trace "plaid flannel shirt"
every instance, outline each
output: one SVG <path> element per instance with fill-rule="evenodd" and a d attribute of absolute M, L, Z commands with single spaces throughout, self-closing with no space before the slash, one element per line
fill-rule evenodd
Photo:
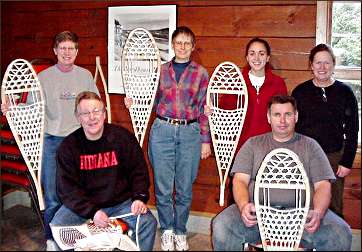
<path fill-rule="evenodd" d="M 177 119 L 184 119 L 188 120 L 197 119 L 200 125 L 201 135 L 201 143 L 211 143 L 210 131 L 207 117 L 204 113 L 204 106 L 206 103 L 206 95 L 209 78 L 207 70 L 205 68 L 193 61 L 188 65 L 182 74 L 178 83 L 176 81 L 175 72 L 172 66 L 172 62 L 171 61 L 162 65 L 161 69 L 159 85 L 155 100 L 155 105 L 156 113 L 161 116 Z"/>

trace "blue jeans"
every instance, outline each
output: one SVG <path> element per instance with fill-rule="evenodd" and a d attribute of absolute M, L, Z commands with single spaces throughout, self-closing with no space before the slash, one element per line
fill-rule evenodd
<path fill-rule="evenodd" d="M 156 233 L 157 225 L 157 221 L 149 209 L 146 214 L 142 214 L 139 219 L 138 236 L 140 249 L 143 251 L 152 251 L 154 243 Z M 78 215 L 64 205 L 63 204 L 59 210 L 56 213 L 51 223 L 53 225 L 79 225 L 84 223 L 88 220 Z M 126 201 L 112 207 L 101 209 L 110 217 L 117 216 L 125 214 L 131 213 L 131 200 L 126 200 Z M 136 242 L 136 224 L 137 216 L 130 215 L 122 219 L 128 224 L 130 229 L 134 231 L 132 235 L 132 240 Z"/>
<path fill-rule="evenodd" d="M 42 165 L 41 178 L 41 182 L 43 189 L 45 204 L 44 216 L 45 234 L 45 239 L 53 239 L 51 231 L 49 225 L 55 213 L 61 206 L 61 202 L 56 192 L 56 152 L 64 137 L 53 136 L 45 133 L 44 139 L 43 152 Z"/>
<path fill-rule="evenodd" d="M 192 198 L 192 185 L 196 178 L 200 160 L 201 145 L 200 134 L 200 128 L 197 122 L 186 125 L 173 125 L 156 118 L 151 129 L 149 139 L 149 157 L 154 173 L 154 178 L 156 201 L 156 206 L 159 218 L 161 233 L 165 230 L 173 230 L 177 234 L 186 234 L 186 224 L 188 220 Z M 175 199 L 172 198 L 175 187 Z"/>
<path fill-rule="evenodd" d="M 212 221 L 212 242 L 215 251 L 231 251 L 242 250 L 244 242 L 253 243 L 260 242 L 261 240 L 259 233 L 258 225 L 249 228 L 245 226 L 242 220 L 236 204 L 233 204 L 214 217 Z M 348 251 L 351 249 L 352 237 L 352 233 L 348 224 L 341 218 L 331 211 L 327 210 L 326 214 L 322 220 L 319 228 L 315 233 L 311 234 L 305 231 L 303 233 L 301 244 L 304 248 L 314 248 L 318 251 Z"/>

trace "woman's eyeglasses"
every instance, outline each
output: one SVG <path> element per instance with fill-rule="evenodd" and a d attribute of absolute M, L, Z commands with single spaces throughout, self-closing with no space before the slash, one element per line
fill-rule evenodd
<path fill-rule="evenodd" d="M 63 52 L 68 51 L 73 52 L 77 49 L 74 47 L 58 47 L 58 50 Z"/>
<path fill-rule="evenodd" d="M 186 48 L 191 48 L 193 46 L 192 42 L 187 42 L 189 41 L 184 42 L 180 41 L 174 41 L 175 48 L 176 47 L 182 48 L 180 47 L 184 46 Z"/>

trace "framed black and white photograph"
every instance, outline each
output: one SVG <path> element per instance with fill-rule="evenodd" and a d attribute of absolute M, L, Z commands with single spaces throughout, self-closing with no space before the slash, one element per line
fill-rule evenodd
<path fill-rule="evenodd" d="M 161 63 L 171 60 L 174 56 L 173 51 L 171 48 L 171 39 L 172 33 L 176 28 L 176 5 L 159 5 L 157 6 L 130 6 L 108 7 L 108 92 L 113 93 L 124 94 L 124 89 L 122 79 L 121 70 L 122 50 L 129 33 L 136 28 L 143 28 L 147 30 L 152 34 L 160 53 Z"/>

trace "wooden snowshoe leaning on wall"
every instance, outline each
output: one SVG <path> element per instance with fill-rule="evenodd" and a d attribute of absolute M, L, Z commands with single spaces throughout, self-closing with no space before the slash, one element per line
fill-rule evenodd
<path fill-rule="evenodd" d="M 130 32 L 123 49 L 121 70 L 122 74 L 124 89 L 127 97 L 132 98 L 133 104 L 129 109 L 135 136 L 141 146 L 142 146 L 150 117 L 159 82 L 160 70 L 161 63 L 159 50 L 151 33 L 142 28 L 136 28 Z"/>
<path fill-rule="evenodd" d="M 247 88 L 244 80 L 239 68 L 233 62 L 223 62 L 216 67 L 210 80 L 207 92 L 207 104 L 212 110 L 212 114 L 208 116 L 211 134 L 220 180 L 220 196 L 219 205 L 224 206 L 224 196 L 225 186 L 230 167 L 232 163 L 233 159 L 241 133 L 245 118 L 248 104 L 248 97 Z M 218 104 L 222 95 L 224 99 L 228 95 L 237 95 L 235 109 L 222 109 Z"/>

